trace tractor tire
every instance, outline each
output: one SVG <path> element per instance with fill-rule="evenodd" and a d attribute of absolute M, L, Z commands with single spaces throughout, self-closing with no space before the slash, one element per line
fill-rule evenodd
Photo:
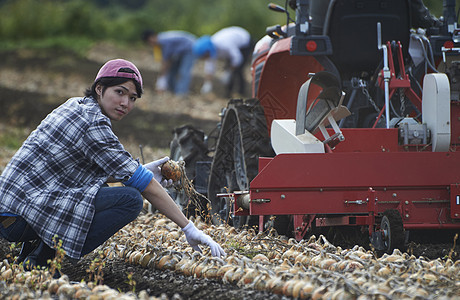
<path fill-rule="evenodd" d="M 244 101 L 240 99 L 231 99 L 225 111 L 211 167 L 208 185 L 208 197 L 211 202 L 211 209 L 210 214 L 212 222 L 217 225 L 227 223 L 235 227 L 239 228 L 245 225 L 253 225 L 251 219 L 246 216 L 234 217 L 233 206 L 233 200 L 228 197 L 222 198 L 215 196 L 219 193 L 231 193 L 235 191 L 248 191 L 250 181 L 258 174 L 258 158 L 261 156 L 269 157 L 274 156 L 269 137 L 263 108 L 257 99 L 249 99 Z"/>
<path fill-rule="evenodd" d="M 193 183 L 196 176 L 196 163 L 199 161 L 210 161 L 211 159 L 208 155 L 208 148 L 205 139 L 205 135 L 203 131 L 197 129 L 190 125 L 187 125 L 173 129 L 173 138 L 170 144 L 170 159 L 177 161 L 185 161 L 185 170 L 187 176 Z M 189 200 L 183 190 L 177 190 L 174 188 L 170 188 L 169 193 L 176 203 L 182 210 L 186 216 L 190 216 L 191 214 L 195 214 L 195 207 L 190 205 Z"/>
<path fill-rule="evenodd" d="M 390 254 L 392 253 L 394 249 L 399 249 L 404 252 L 405 242 L 405 237 L 402 218 L 398 211 L 394 209 L 385 211 L 382 218 L 380 227 L 383 232 L 384 236 L 383 240 L 384 244 L 383 252 Z"/>

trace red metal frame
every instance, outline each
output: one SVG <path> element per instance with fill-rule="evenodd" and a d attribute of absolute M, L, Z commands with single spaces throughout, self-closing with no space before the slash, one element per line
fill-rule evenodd
<path fill-rule="evenodd" d="M 460 103 L 451 102 L 451 152 L 432 152 L 429 145 L 398 145 L 398 129 L 363 128 L 359 129 L 342 129 L 345 140 L 326 153 L 314 154 L 280 154 L 273 158 L 259 158 L 259 173 L 250 184 L 250 206 L 248 211 L 235 205 L 235 215 L 258 215 L 261 231 L 265 215 L 291 215 L 297 240 L 303 238 L 310 228 L 325 226 L 366 226 L 370 235 L 377 229 L 382 213 L 389 209 L 396 209 L 402 215 L 404 229 L 460 229 L 460 153 L 455 150 L 460 144 Z M 290 37 L 278 41 L 254 60 L 252 70 L 254 79 L 256 66 L 264 64 L 258 87 L 253 96 L 257 97 L 264 108 L 269 130 L 273 119 L 295 119 L 298 90 L 308 78 L 308 73 L 320 72 L 325 68 L 312 56 L 290 56 Z M 390 98 L 397 89 L 404 89 L 405 94 L 421 112 L 421 98 L 411 88 L 409 76 L 405 72 L 401 43 L 397 42 L 396 52 L 401 76 L 397 76 L 391 48 L 389 42 Z M 308 98 L 314 100 L 320 91 L 314 84 Z M 383 77 L 378 81 L 383 88 Z"/>
<path fill-rule="evenodd" d="M 450 217 L 453 219 L 459 219 L 460 217 L 460 185 L 459 183 L 455 183 L 450 186 L 451 195 L 450 204 Z"/>
<path fill-rule="evenodd" d="M 389 98 L 391 99 L 396 89 L 403 89 L 405 94 L 416 107 L 420 111 L 422 111 L 422 101 L 420 97 L 411 89 L 410 79 L 408 74 L 406 74 L 405 69 L 402 50 L 402 44 L 398 41 L 396 45 L 397 47 L 396 49 L 398 61 L 400 77 L 397 77 L 395 66 L 393 59 L 392 60 L 393 55 L 390 42 L 387 42 L 387 45 L 389 61 L 388 60 L 391 77 L 390 78 L 389 85 L 390 93 Z M 379 85 L 382 90 L 384 89 L 384 80 L 383 69 L 379 75 Z M 381 110 L 380 117 L 385 109 L 385 107 Z"/>
<path fill-rule="evenodd" d="M 251 200 L 249 215 L 292 215 L 297 240 L 301 239 L 312 226 L 337 226 L 342 225 L 367 226 L 370 235 L 375 229 L 377 219 L 386 209 L 396 209 L 401 213 L 404 229 L 460 229 L 460 206 L 457 202 L 457 197 L 460 193 L 460 172 L 456 166 L 460 166 L 460 153 L 456 152 L 406 151 L 397 144 L 397 129 L 342 129 L 346 140 L 339 144 L 333 153 L 295 154 L 280 154 L 273 158 L 259 158 L 259 173 L 250 184 L 250 196 Z M 236 215 L 248 214 L 247 210 L 235 207 Z M 365 149 L 364 153 L 358 150 Z"/>
<path fill-rule="evenodd" d="M 451 149 L 455 151 L 457 147 L 460 147 L 460 102 L 451 102 Z"/>
<path fill-rule="evenodd" d="M 375 217 L 388 209 L 397 209 L 401 214 L 405 229 L 460 228 L 460 209 L 456 206 L 451 209 L 456 200 L 456 195 L 460 194 L 460 174 L 455 166 L 460 166 L 460 152 L 344 152 L 342 153 L 310 154 L 282 154 L 275 157 L 262 159 L 260 172 L 251 183 L 250 192 L 251 202 L 249 215 L 301 215 L 294 218 L 294 226 L 300 232 L 298 239 L 305 233 L 306 227 L 311 226 L 311 218 L 306 223 L 304 215 L 315 215 L 331 226 L 333 221 L 338 225 L 343 225 L 349 222 L 350 216 L 355 216 L 353 225 L 367 225 L 371 235 L 375 224 Z M 270 201 L 257 203 L 257 199 L 264 199 Z M 326 221 L 326 217 L 339 217 L 339 219 L 330 219 Z"/>

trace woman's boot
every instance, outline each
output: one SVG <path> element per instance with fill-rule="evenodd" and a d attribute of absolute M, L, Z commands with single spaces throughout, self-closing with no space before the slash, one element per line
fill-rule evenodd
<path fill-rule="evenodd" d="M 56 251 L 44 243 L 41 239 L 38 245 L 25 259 L 23 264 L 24 268 L 24 269 L 29 271 L 35 268 L 47 268 L 49 267 L 48 260 L 53 259 L 55 256 Z"/>
<path fill-rule="evenodd" d="M 22 244 L 21 250 L 19 254 L 16 259 L 15 258 L 14 264 L 19 264 L 24 261 L 27 256 L 34 250 L 37 244 L 36 241 L 23 241 Z"/>

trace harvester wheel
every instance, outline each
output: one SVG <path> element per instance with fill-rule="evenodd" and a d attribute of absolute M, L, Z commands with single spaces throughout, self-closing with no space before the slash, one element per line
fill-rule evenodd
<path fill-rule="evenodd" d="M 173 139 L 170 144 L 170 158 L 175 161 L 185 161 L 185 169 L 187 177 L 193 182 L 196 176 L 196 161 L 208 161 L 211 159 L 208 155 L 208 148 L 205 142 L 205 135 L 203 131 L 197 129 L 190 125 L 186 125 L 173 129 Z M 195 214 L 195 207 L 190 206 L 189 200 L 183 190 L 177 190 L 173 187 L 168 190 L 171 196 L 186 215 Z"/>
<path fill-rule="evenodd" d="M 394 249 L 399 249 L 403 251 L 404 245 L 404 235 L 403 222 L 401 216 L 397 210 L 391 209 L 393 210 L 386 210 L 383 215 L 381 222 L 381 228 L 383 235 L 384 251 L 391 254 Z"/>
<path fill-rule="evenodd" d="M 230 193 L 236 191 L 248 191 L 250 181 L 257 175 L 258 169 L 258 160 L 259 156 L 273 156 L 273 152 L 268 135 L 265 116 L 262 107 L 257 99 L 249 99 L 244 101 L 239 99 L 232 99 L 228 104 L 222 123 L 211 167 L 208 185 L 208 197 L 211 202 L 211 219 L 214 224 L 228 223 L 238 228 L 245 225 L 250 225 L 250 218 L 243 216 L 235 217 L 233 210 L 233 199 L 228 198 L 220 198 L 216 196 L 219 193 Z"/>

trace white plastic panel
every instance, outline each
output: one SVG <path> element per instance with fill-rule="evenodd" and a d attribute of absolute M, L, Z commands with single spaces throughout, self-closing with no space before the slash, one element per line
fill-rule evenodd
<path fill-rule="evenodd" d="M 431 131 L 432 148 L 433 152 L 444 152 L 449 150 L 451 135 L 450 112 L 450 87 L 447 75 L 443 73 L 433 73 L 425 75 L 423 83 L 422 108 L 422 122 L 427 124 L 427 128 Z"/>
<path fill-rule="evenodd" d="M 272 146 L 276 154 L 287 153 L 325 153 L 323 143 L 310 133 L 305 130 L 305 134 L 295 135 L 296 129 L 296 121 L 293 119 L 279 119 L 277 120 L 273 120 L 271 128 L 271 140 Z"/>

